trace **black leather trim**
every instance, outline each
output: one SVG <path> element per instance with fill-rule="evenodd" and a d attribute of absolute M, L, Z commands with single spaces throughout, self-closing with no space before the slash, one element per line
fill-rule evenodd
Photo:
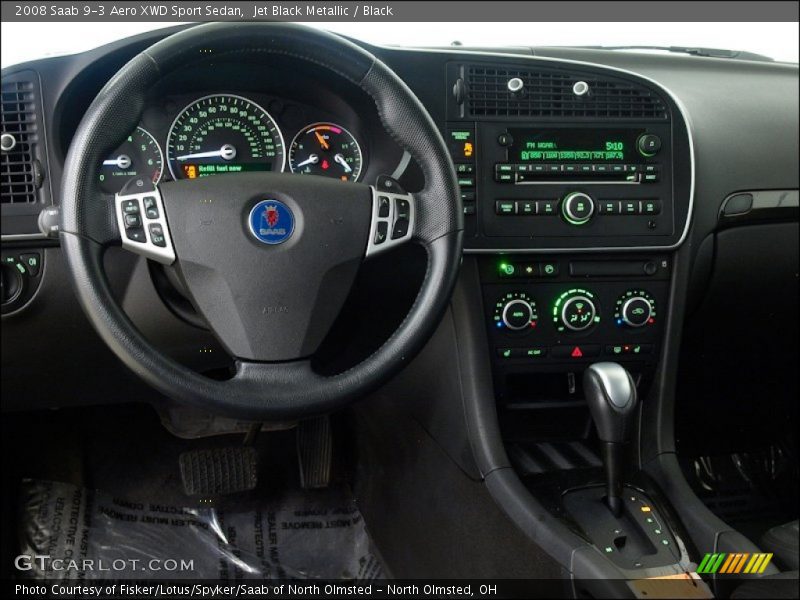
<path fill-rule="evenodd" d="M 185 30 L 163 40 L 129 62 L 101 91 L 78 128 L 67 159 L 62 207 L 62 245 L 82 306 L 106 343 L 125 364 L 155 388 L 171 398 L 231 417 L 262 420 L 296 418 L 329 412 L 376 388 L 413 358 L 431 336 L 449 302 L 459 268 L 463 239 L 463 217 L 455 174 L 442 136 L 418 99 L 396 75 L 366 51 L 334 35 L 296 25 L 277 23 L 214 23 Z M 425 189 L 417 195 L 418 225 L 415 237 L 427 250 L 428 264 L 426 275 L 414 304 L 400 327 L 372 356 L 346 372 L 330 377 L 313 374 L 306 361 L 273 364 L 240 362 L 233 380 L 217 381 L 203 377 L 163 355 L 143 337 L 114 300 L 102 269 L 103 248 L 116 237 L 102 203 L 97 203 L 93 167 L 137 124 L 146 91 L 162 74 L 200 56 L 200 50 L 210 48 L 213 52 L 259 51 L 289 55 L 323 65 L 357 83 L 374 98 L 386 130 L 421 163 L 426 180 Z"/>
<path fill-rule="evenodd" d="M 795 521 L 771 528 L 763 536 L 761 540 L 761 546 L 766 550 L 774 553 L 776 560 L 780 566 L 786 569 L 797 571 L 799 566 L 800 526 L 797 519 Z"/>

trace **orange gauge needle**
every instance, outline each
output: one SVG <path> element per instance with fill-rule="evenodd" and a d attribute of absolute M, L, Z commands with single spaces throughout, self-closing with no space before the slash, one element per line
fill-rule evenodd
<path fill-rule="evenodd" d="M 325 139 L 319 132 L 315 131 L 315 135 L 320 144 L 323 149 L 329 149 L 329 145 L 327 141 Z"/>

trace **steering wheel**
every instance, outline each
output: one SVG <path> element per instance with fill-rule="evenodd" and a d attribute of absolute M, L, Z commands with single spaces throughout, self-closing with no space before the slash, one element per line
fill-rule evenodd
<path fill-rule="evenodd" d="M 449 302 L 461 259 L 463 218 L 456 176 L 442 137 L 425 108 L 398 76 L 372 54 L 336 35 L 288 23 L 214 23 L 192 27 L 163 39 L 133 58 L 107 83 L 89 107 L 76 132 L 65 163 L 61 207 L 60 240 L 79 301 L 103 340 L 128 367 L 167 397 L 222 415 L 255 420 L 295 419 L 330 412 L 378 387 L 411 360 L 432 334 Z M 413 194 L 319 177 L 266 172 L 226 174 L 154 185 L 143 178 L 130 179 L 112 202 L 99 192 L 96 167 L 139 123 L 148 90 L 163 76 L 203 59 L 243 56 L 252 53 L 288 56 L 325 67 L 361 87 L 373 99 L 385 129 L 420 164 L 425 180 L 424 190 Z M 134 326 L 112 295 L 103 266 L 104 249 L 121 244 L 123 248 L 176 268 L 197 310 L 234 360 L 235 367 L 229 380 L 211 379 L 178 363 L 151 345 Z M 416 299 L 399 328 L 371 356 L 342 373 L 327 376 L 313 371 L 311 359 L 341 310 L 362 261 L 404 243 L 419 243 L 427 253 L 427 270 Z"/>

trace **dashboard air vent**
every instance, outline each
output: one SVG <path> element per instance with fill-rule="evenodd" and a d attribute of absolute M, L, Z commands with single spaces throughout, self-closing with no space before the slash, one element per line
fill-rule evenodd
<path fill-rule="evenodd" d="M 635 119 L 667 119 L 667 109 L 660 97 L 646 87 L 618 79 L 602 77 L 593 74 L 517 68 L 472 65 L 463 67 L 466 84 L 466 104 L 468 115 L 478 117 L 551 117 Z"/>
<path fill-rule="evenodd" d="M 37 88 L 38 84 L 35 73 L 29 71 L 19 74 L 24 76 L 10 77 L 2 81 L 2 121 L 0 145 L 0 198 L 3 204 L 26 204 L 38 201 L 38 191 L 42 182 L 42 167 L 36 156 L 36 147 L 39 141 L 36 103 L 38 102 Z"/>

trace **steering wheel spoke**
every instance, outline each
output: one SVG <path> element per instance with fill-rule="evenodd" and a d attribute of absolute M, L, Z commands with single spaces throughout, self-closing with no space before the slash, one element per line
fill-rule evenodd
<path fill-rule="evenodd" d="M 114 209 L 123 248 L 166 265 L 174 263 L 176 258 L 163 201 L 159 187 L 143 177 L 135 177 L 127 182 L 123 189 L 114 196 Z"/>
<path fill-rule="evenodd" d="M 391 193 L 377 190 L 372 186 L 372 203 L 371 224 L 366 253 L 366 257 L 370 257 L 391 249 L 407 242 L 414 237 L 414 227 L 416 219 L 416 210 L 415 199 L 412 194 L 404 193 Z"/>

